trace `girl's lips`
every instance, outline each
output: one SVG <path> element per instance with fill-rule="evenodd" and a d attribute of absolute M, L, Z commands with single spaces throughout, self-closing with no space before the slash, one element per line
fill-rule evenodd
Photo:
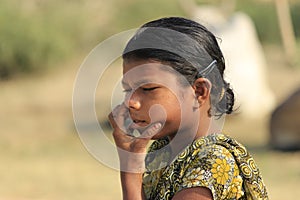
<path fill-rule="evenodd" d="M 129 126 L 127 130 L 129 135 L 134 137 L 138 137 L 142 136 L 143 137 L 149 138 L 155 135 L 162 130 L 163 123 L 159 122 L 150 123 L 150 124 L 145 121 L 138 121 L 134 120 Z M 149 132 L 144 132 L 149 128 Z M 143 136 L 142 135 L 145 133 L 145 135 Z M 155 129 L 152 128 L 155 127 Z M 158 126 L 160 127 L 157 127 Z M 155 130 L 156 129 L 158 130 Z M 138 132 L 135 132 L 136 131 Z M 153 132 L 154 131 L 156 132 Z"/>
<path fill-rule="evenodd" d="M 146 121 L 142 120 L 133 120 L 134 123 L 144 125 L 142 124 L 146 124 Z"/>
<path fill-rule="evenodd" d="M 137 130 L 141 134 L 148 128 L 152 125 L 156 123 L 159 123 L 157 122 L 150 123 L 150 124 L 145 121 L 141 120 L 133 120 L 133 121 L 128 128 L 129 128 L 130 132 L 131 131 Z M 160 122 L 158 122 L 161 124 L 164 124 Z"/>
<path fill-rule="evenodd" d="M 133 122 L 130 126 L 130 128 L 135 129 L 140 129 L 144 128 L 148 126 L 148 122 L 147 124 L 146 121 L 138 120 L 133 120 Z"/>

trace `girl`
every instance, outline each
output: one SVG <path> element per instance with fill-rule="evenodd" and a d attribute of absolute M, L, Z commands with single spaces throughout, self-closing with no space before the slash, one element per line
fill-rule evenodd
<path fill-rule="evenodd" d="M 122 82 L 125 93 L 125 98 L 123 103 L 115 108 L 109 116 L 110 122 L 114 130 L 113 135 L 118 149 L 121 171 L 121 182 L 124 199 L 244 199 L 268 199 L 267 192 L 259 171 L 253 159 L 242 145 L 233 139 L 221 133 L 220 127 L 215 127 L 217 121 L 222 119 L 225 114 L 229 114 L 233 111 L 234 95 L 229 85 L 223 78 L 225 67 L 224 58 L 214 35 L 203 26 L 191 20 L 175 17 L 160 19 L 144 24 L 136 33 L 127 44 L 123 54 L 123 77 Z M 154 141 L 150 145 L 150 139 Z"/>

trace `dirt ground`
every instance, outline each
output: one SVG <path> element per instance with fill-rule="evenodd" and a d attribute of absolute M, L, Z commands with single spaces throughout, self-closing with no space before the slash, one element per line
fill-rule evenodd
<path fill-rule="evenodd" d="M 0 83 L 0 124 L 0 200 L 14 200 L 41 199 L 45 200 L 60 199 L 88 200 L 101 199 L 121 199 L 120 183 L 118 172 L 100 163 L 90 155 L 81 142 L 75 130 L 72 115 L 72 97 L 73 85 L 78 68 L 85 56 L 82 56 L 58 69 L 52 70 L 45 74 L 24 77 L 19 79 Z M 270 150 L 267 145 L 268 141 L 268 118 L 259 121 L 253 120 L 241 119 L 237 116 L 226 119 L 225 131 L 230 133 L 248 147 L 260 168 L 269 191 L 271 199 L 275 200 L 284 199 L 294 199 L 300 195 L 299 187 L 300 183 L 300 152 L 282 152 Z M 268 64 L 268 79 L 270 86 L 276 97 L 277 104 L 279 103 L 296 88 L 300 86 L 300 69 L 288 68 L 283 60 L 279 48 L 265 47 Z"/>

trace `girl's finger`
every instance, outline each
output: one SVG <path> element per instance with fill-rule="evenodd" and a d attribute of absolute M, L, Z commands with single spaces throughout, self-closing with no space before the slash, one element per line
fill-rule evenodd
<path fill-rule="evenodd" d="M 124 103 L 122 103 L 114 108 L 112 112 L 111 112 L 109 116 L 109 120 L 111 124 L 113 129 L 118 130 L 118 131 L 114 133 L 123 134 L 128 134 L 129 132 L 128 128 L 126 127 L 128 124 L 128 120 L 130 119 L 129 115 L 129 111 L 127 107 L 126 107 Z"/>
<path fill-rule="evenodd" d="M 114 124 L 117 124 L 119 128 L 120 128 L 124 126 L 124 122 L 126 118 L 127 118 L 129 114 L 128 113 L 128 109 L 123 105 L 125 104 L 120 104 L 122 105 L 117 105 L 110 114 L 109 117 L 110 121 L 114 122 Z"/>
<path fill-rule="evenodd" d="M 150 139 L 161 130 L 162 124 L 160 123 L 156 123 L 154 124 L 147 129 L 141 134 L 140 138 L 148 138 Z"/>

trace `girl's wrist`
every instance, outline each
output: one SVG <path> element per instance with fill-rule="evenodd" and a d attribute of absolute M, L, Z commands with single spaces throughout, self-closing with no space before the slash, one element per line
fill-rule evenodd
<path fill-rule="evenodd" d="M 143 154 L 139 154 L 129 153 L 125 156 L 121 156 L 121 154 L 119 159 L 120 163 L 120 167 L 121 171 L 125 172 L 136 173 L 143 173 L 145 170 L 145 155 Z"/>

